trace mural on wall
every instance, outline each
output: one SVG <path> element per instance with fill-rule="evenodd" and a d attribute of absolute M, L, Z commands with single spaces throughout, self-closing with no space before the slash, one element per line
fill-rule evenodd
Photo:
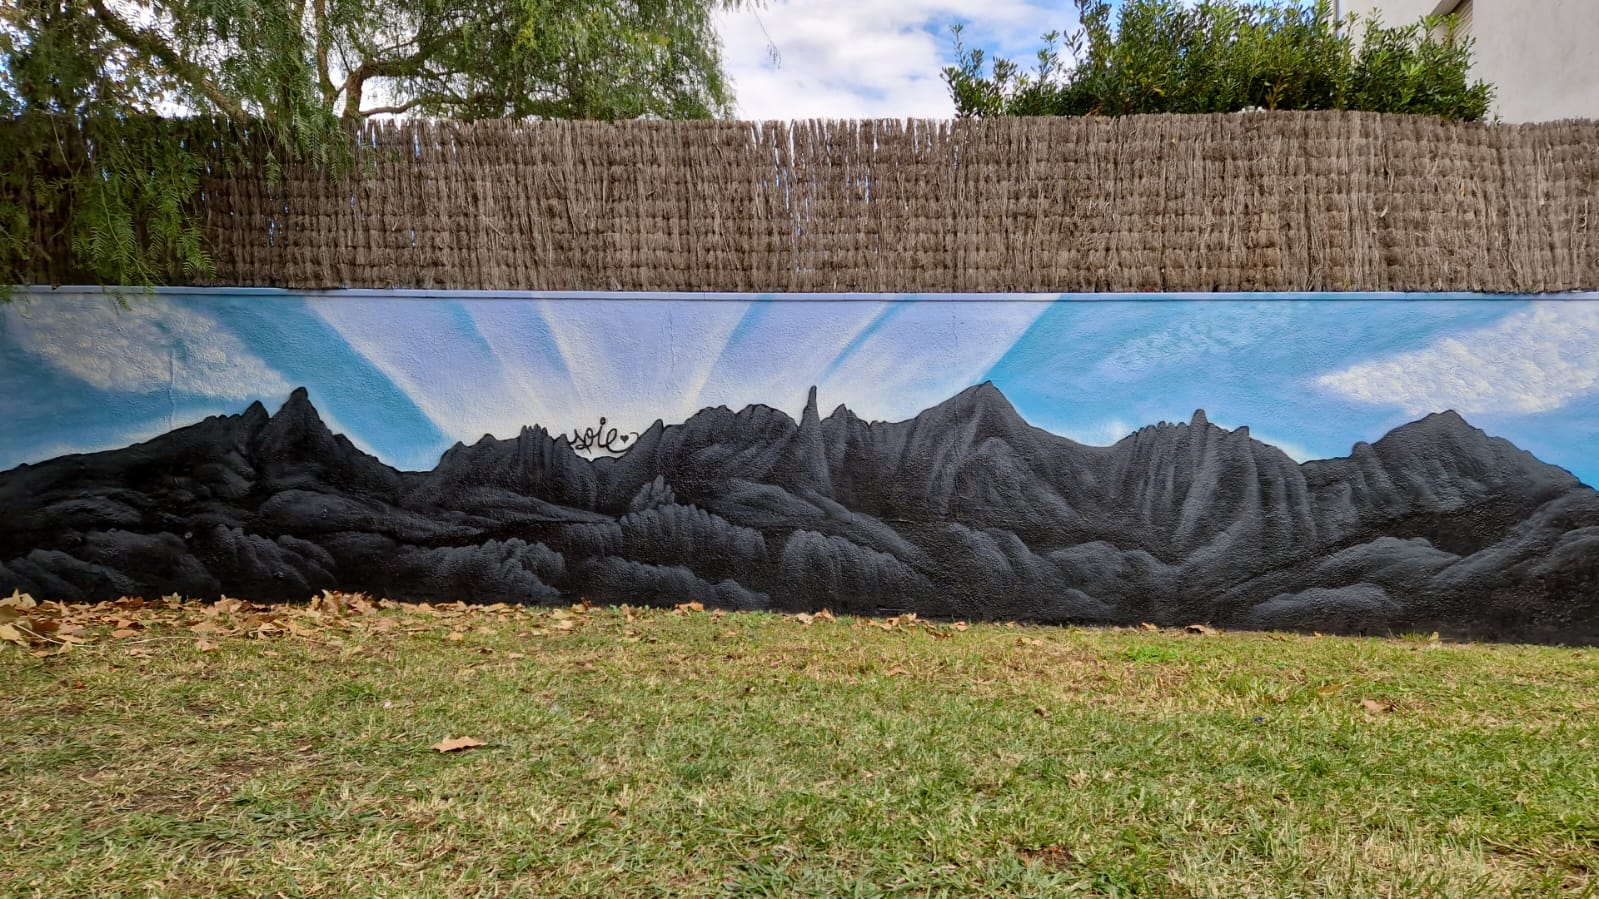
<path fill-rule="evenodd" d="M 327 586 L 413 600 L 699 602 L 727 607 L 1092 622 L 1186 624 L 1381 632 L 1425 629 L 1488 638 L 1599 642 L 1599 379 L 1599 297 L 816 297 L 483 295 L 352 292 L 306 296 L 259 290 L 164 291 L 117 301 L 96 292 L 39 291 L 0 311 L 0 589 L 71 600 L 169 592 L 300 600 Z"/>

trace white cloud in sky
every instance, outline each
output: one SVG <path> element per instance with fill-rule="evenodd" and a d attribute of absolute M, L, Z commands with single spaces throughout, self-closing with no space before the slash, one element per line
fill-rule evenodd
<path fill-rule="evenodd" d="M 1247 315 L 1240 315 L 1228 305 L 1196 302 L 1180 304 L 1168 313 L 1159 317 L 1158 327 L 1143 333 L 1135 333 L 1106 355 L 1094 370 L 1093 377 L 1116 380 L 1128 380 L 1145 377 L 1156 371 L 1178 369 L 1203 363 L 1207 359 L 1233 357 L 1253 347 L 1279 339 L 1284 330 L 1294 327 L 1295 313 L 1304 310 L 1302 303 L 1276 302 L 1258 305 Z"/>
<path fill-rule="evenodd" d="M 734 84 L 740 119 L 756 119 L 952 117 L 954 110 L 941 76 L 944 67 L 955 62 L 948 26 L 965 22 L 967 45 L 1014 58 L 1025 65 L 1038 46 L 1040 33 L 1075 28 L 1075 7 L 1067 0 L 1034 3 L 1027 0 L 775 0 L 761 7 L 721 13 L 717 25 L 724 42 L 724 62 Z"/>
<path fill-rule="evenodd" d="M 50 366 L 101 390 L 140 393 L 173 389 L 181 393 L 237 401 L 262 395 L 287 394 L 290 386 L 277 373 L 209 315 L 180 306 L 163 297 L 132 296 L 124 309 L 103 294 L 49 296 L 30 303 L 15 303 L 5 308 L 5 330 L 9 339 Z"/>
<path fill-rule="evenodd" d="M 1423 349 L 1362 363 L 1317 378 L 1318 386 L 1358 402 L 1398 407 L 1410 415 L 1453 409 L 1462 413 L 1533 414 L 1557 409 L 1574 399 L 1599 390 L 1599 303 L 1549 301 L 1488 327 L 1440 339 Z"/>

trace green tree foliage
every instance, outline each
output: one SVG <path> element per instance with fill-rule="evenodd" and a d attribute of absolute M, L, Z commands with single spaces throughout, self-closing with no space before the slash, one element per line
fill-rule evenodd
<path fill-rule="evenodd" d="M 1334 18 L 1329 0 L 1301 3 L 1206 0 L 1192 6 L 1178 0 L 1124 0 L 1118 17 L 1106 0 L 1077 0 L 1081 27 L 1065 38 L 1057 31 L 1045 35 L 1032 70 L 1002 58 L 989 63 L 983 50 L 965 48 L 955 28 L 958 63 L 943 74 L 960 116 L 1106 115 L 1233 112 L 1248 109 L 1342 109 L 1435 115 L 1458 120 L 1480 120 L 1488 113 L 1492 87 L 1470 79 L 1471 41 L 1455 36 L 1453 17 L 1431 17 L 1404 27 L 1385 27 L 1378 19 Z"/>
<path fill-rule="evenodd" d="M 742 0 L 0 0 L 0 284 L 25 283 L 38 273 L 88 275 L 104 282 L 141 284 L 193 278 L 209 269 L 200 230 L 190 211 L 207 167 L 244 165 L 235 149 L 243 139 L 268 147 L 268 167 L 290 159 L 336 169 L 350 157 L 348 127 L 372 116 L 404 113 L 469 120 L 487 118 L 709 118 L 729 113 L 732 93 L 722 71 L 713 13 Z"/>

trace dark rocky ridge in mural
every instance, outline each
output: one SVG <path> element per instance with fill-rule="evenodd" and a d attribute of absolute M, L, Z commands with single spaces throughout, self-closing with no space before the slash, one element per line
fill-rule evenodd
<path fill-rule="evenodd" d="M 705 409 L 679 426 L 654 425 L 621 456 L 587 460 L 542 428 L 450 449 L 431 472 L 397 472 L 328 430 L 302 390 L 271 416 L 259 403 L 121 450 L 64 457 L 0 474 L 0 588 L 66 600 L 166 592 L 299 600 L 326 586 L 410 599 L 696 601 L 724 606 L 1066 621 L 1188 623 L 1371 632 L 1423 629 L 1487 638 L 1599 643 L 1599 492 L 1449 412 L 1427 416 L 1339 459 L 1300 464 L 1247 434 L 1195 419 L 1146 427 L 1110 447 L 1085 446 L 1026 424 L 997 389 L 985 383 L 902 423 L 865 422 L 841 406 L 823 419 L 813 396 L 799 421 L 767 407 Z"/>

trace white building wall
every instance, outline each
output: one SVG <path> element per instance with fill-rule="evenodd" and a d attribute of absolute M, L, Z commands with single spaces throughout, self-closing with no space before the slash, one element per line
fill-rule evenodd
<path fill-rule="evenodd" d="M 1470 32 L 1474 42 L 1474 76 L 1495 85 L 1496 95 L 1493 113 L 1507 122 L 1542 121 L 1565 118 L 1599 118 L 1599 0 L 1474 0 L 1474 21 Z M 1407 24 L 1429 14 L 1451 11 L 1458 0 L 1341 0 L 1341 11 L 1367 15 L 1377 11 L 1387 25 Z"/>

